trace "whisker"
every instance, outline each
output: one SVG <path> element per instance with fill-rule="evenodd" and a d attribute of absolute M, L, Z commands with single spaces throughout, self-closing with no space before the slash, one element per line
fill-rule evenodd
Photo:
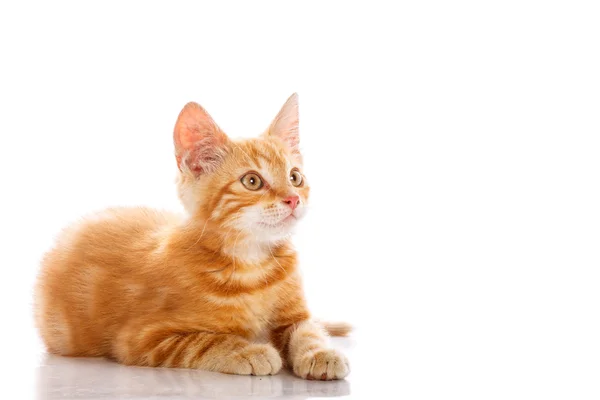
<path fill-rule="evenodd" d="M 273 253 L 270 245 L 267 246 L 271 255 L 273 259 L 277 264 L 281 270 L 281 271 L 285 273 L 285 268 L 283 268 L 283 267 L 275 257 Z"/>
<path fill-rule="evenodd" d="M 236 267 L 235 258 L 232 258 L 233 267 L 231 272 L 229 276 L 225 282 L 224 285 L 227 285 L 231 279 L 234 273 L 235 273 Z"/>
<path fill-rule="evenodd" d="M 232 265 L 228 265 L 220 269 L 214 270 L 205 271 L 201 271 L 201 273 L 209 273 L 220 272 L 225 270 L 231 266 Z"/>
<path fill-rule="evenodd" d="M 230 220 L 226 221 L 222 224 L 221 223 L 220 228 L 224 228 L 225 226 L 229 225 L 229 229 L 222 238 L 223 245 L 234 227 L 234 222 L 239 218 L 239 214 L 241 210 L 238 210 Z"/>
<path fill-rule="evenodd" d="M 236 237 L 236 239 L 234 243 L 233 248 L 236 249 L 237 243 L 238 240 L 240 236 L 243 232 L 241 229 Z"/>
<path fill-rule="evenodd" d="M 238 144 L 234 143 L 232 143 L 234 147 L 234 149 L 238 149 L 245 155 L 247 159 L 250 164 L 254 164 L 254 163 L 251 158 Z"/>
<path fill-rule="evenodd" d="M 206 221 L 204 225 L 203 229 L 200 236 L 197 239 L 187 250 L 189 251 L 190 250 L 198 244 L 201 238 L 202 238 L 205 231 L 206 227 L 208 223 L 212 217 L 212 214 Z"/>

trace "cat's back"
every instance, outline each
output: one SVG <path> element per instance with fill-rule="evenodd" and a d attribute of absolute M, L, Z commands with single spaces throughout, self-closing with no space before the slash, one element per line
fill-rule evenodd
<path fill-rule="evenodd" d="M 72 333 L 73 327 L 68 327 L 76 319 L 78 324 L 84 323 L 101 310 L 106 301 L 119 302 L 116 286 L 134 273 L 142 273 L 153 252 L 160 247 L 162 238 L 182 219 L 176 214 L 147 208 L 137 207 L 135 208 L 113 208 L 89 215 L 64 229 L 58 236 L 55 245 L 43 258 L 35 295 L 36 322 L 47 346 L 51 352 L 62 354 L 76 353 L 67 339 L 67 330 Z"/>
<path fill-rule="evenodd" d="M 120 207 L 107 209 L 84 217 L 77 222 L 65 228 L 58 236 L 54 247 L 45 257 L 43 267 L 49 267 L 53 258 L 60 254 L 59 261 L 78 259 L 82 261 L 93 261 L 101 264 L 112 265 L 118 259 L 122 258 L 139 260 L 140 256 L 158 246 L 162 236 L 181 221 L 181 216 L 173 213 L 142 207 Z"/>

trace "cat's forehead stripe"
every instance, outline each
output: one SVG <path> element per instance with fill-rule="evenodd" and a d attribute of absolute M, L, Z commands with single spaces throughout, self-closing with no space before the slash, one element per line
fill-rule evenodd
<path fill-rule="evenodd" d="M 248 143 L 249 147 L 249 154 L 253 157 L 253 161 L 257 164 L 261 164 L 260 159 L 264 160 L 266 164 L 275 167 L 285 167 L 287 164 L 287 160 L 283 151 L 273 144 L 268 141 L 263 141 L 259 143 L 253 142 Z"/>

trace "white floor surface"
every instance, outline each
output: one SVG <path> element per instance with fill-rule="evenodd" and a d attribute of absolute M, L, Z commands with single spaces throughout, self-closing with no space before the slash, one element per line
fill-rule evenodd
<path fill-rule="evenodd" d="M 222 399 L 270 398 L 279 399 L 302 399 L 347 396 L 352 394 L 351 384 L 352 376 L 345 380 L 326 382 L 302 380 L 283 370 L 278 375 L 262 377 L 229 375 L 197 370 L 135 367 L 121 365 L 111 361 L 98 358 L 77 358 L 63 357 L 41 353 L 37 365 L 32 365 L 31 376 L 33 393 L 27 393 L 26 398 L 35 398 L 39 400 L 74 399 Z M 350 355 L 353 346 L 350 339 L 334 339 L 334 345 Z"/>

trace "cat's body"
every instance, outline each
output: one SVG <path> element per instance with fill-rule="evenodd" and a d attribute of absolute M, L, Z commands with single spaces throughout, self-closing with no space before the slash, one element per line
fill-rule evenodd
<path fill-rule="evenodd" d="M 57 248 L 45 257 L 41 290 L 53 300 L 52 304 L 40 304 L 38 326 L 44 326 L 44 320 L 53 322 L 42 334 L 51 352 L 64 355 L 117 357 L 120 345 L 117 337 L 126 325 L 150 317 L 151 321 L 139 323 L 139 327 L 147 327 L 156 322 L 174 321 L 181 332 L 205 331 L 235 334 L 250 340 L 258 339 L 274 321 L 275 312 L 300 290 L 295 267 L 295 254 L 287 244 L 273 250 L 275 258 L 268 258 L 256 266 L 238 261 L 233 272 L 233 260 L 197 243 L 202 226 L 191 227 L 175 215 L 142 208 L 134 209 L 113 209 L 85 219 L 76 225 L 67 229 L 59 239 Z M 194 248 L 204 250 L 192 252 L 187 249 Z M 298 312 L 307 313 L 300 307 Z"/>
<path fill-rule="evenodd" d="M 53 353 L 74 356 L 104 356 L 126 364 L 153 366 L 199 368 L 229 373 L 262 375 L 277 373 L 285 362 L 301 377 L 320 379 L 342 379 L 348 372 L 347 362 L 341 354 L 327 347 L 326 335 L 322 327 L 311 319 L 305 303 L 297 267 L 296 254 L 287 236 L 308 198 L 308 186 L 299 171 L 301 159 L 297 150 L 297 101 L 294 95 L 284 107 L 263 138 L 233 142 L 222 133 L 202 108 L 192 103 L 182 110 L 175 129 L 176 157 L 180 168 L 179 193 L 189 215 L 185 216 L 143 208 L 116 208 L 93 215 L 68 228 L 59 236 L 55 248 L 44 257 L 36 291 L 36 321 L 48 350 Z M 271 343 L 258 343 L 267 338 Z M 345 333 L 342 326 L 336 333 Z"/>

